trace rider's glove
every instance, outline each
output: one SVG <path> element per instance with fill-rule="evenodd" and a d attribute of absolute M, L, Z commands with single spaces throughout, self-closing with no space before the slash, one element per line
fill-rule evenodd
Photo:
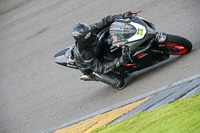
<path fill-rule="evenodd" d="M 118 67 L 128 62 L 129 58 L 129 57 L 126 53 L 122 51 L 122 56 L 121 56 L 116 64 L 116 67 Z"/>
<path fill-rule="evenodd" d="M 126 11 L 128 12 L 123 13 L 123 17 L 124 19 L 131 18 L 132 18 L 132 12 L 130 11 Z"/>

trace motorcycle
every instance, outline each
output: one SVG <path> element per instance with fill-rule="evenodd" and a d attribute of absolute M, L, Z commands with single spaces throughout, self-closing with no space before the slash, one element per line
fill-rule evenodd
<path fill-rule="evenodd" d="M 111 61 L 115 58 L 119 57 L 123 54 L 128 54 L 129 58 L 129 61 L 121 66 L 112 70 L 114 72 L 126 78 L 129 74 L 151 66 L 167 59 L 172 55 L 183 55 L 189 53 L 192 49 L 192 43 L 187 39 L 179 36 L 163 33 L 165 32 L 157 32 L 155 28 L 154 24 L 141 17 L 139 17 L 136 15 L 142 11 L 134 13 L 132 19 L 118 19 L 114 22 L 107 28 L 100 32 L 97 36 L 102 45 L 103 56 L 102 59 L 105 63 Z M 74 44 L 55 54 L 54 58 L 56 63 L 71 68 L 78 69 L 74 61 L 73 50 L 76 44 Z M 92 79 L 85 75 L 81 75 L 80 79 L 86 81 L 90 81 L 94 79 Z"/>

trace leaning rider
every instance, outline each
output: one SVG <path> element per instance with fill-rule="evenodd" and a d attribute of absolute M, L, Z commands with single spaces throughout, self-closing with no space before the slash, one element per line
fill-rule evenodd
<path fill-rule="evenodd" d="M 127 62 L 128 58 L 127 55 L 123 55 L 119 58 L 115 58 L 112 62 L 104 63 L 100 61 L 100 51 L 101 51 L 99 39 L 97 38 L 97 34 L 107 27 L 108 27 L 117 19 L 125 19 L 130 18 L 132 17 L 132 13 L 133 12 L 129 11 L 122 14 L 104 17 L 100 22 L 89 25 L 85 23 L 81 23 L 75 24 L 72 30 L 72 35 L 74 38 L 76 42 L 75 41 L 74 55 L 74 59 L 77 66 L 83 74 L 88 76 L 98 81 L 100 81 L 112 86 L 113 88 L 118 89 L 123 89 L 125 86 L 125 82 L 123 77 L 116 74 L 110 71 L 116 67 L 118 67 L 126 62 Z"/>

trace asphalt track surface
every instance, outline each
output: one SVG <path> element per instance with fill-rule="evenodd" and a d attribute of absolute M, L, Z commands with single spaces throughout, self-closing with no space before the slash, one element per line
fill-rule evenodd
<path fill-rule="evenodd" d="M 187 98 L 199 92 L 200 92 L 200 74 L 199 74 L 183 80 L 174 83 L 169 86 L 169 85 L 144 94 L 124 102 L 99 111 L 89 115 L 73 121 L 64 124 L 57 127 L 55 127 L 44 132 L 45 133 L 89 133 L 94 130 L 109 124 L 114 124 L 114 123 L 122 121 L 142 111 L 150 111 L 152 110 L 173 102 L 180 99 Z M 186 120 L 185 123 L 186 123 L 190 121 Z M 164 130 L 161 132 L 165 132 Z"/>
<path fill-rule="evenodd" d="M 98 1 L 86 0 L 82 1 L 74 0 L 45 0 L 41 1 L 31 0 L 1 0 L 0 3 L 0 94 L 0 133 L 38 133 L 92 113 L 151 91 L 189 77 L 200 73 L 200 37 L 199 39 L 200 31 L 200 0 L 167 0 L 163 1 L 155 0 L 142 1 L 136 0 L 129 0 L 125 1 L 121 0 L 104 0 Z M 131 74 L 127 81 L 127 86 L 123 91 L 115 90 L 105 84 L 97 82 L 85 82 L 78 80 L 81 73 L 77 70 L 69 69 L 55 64 L 53 58 L 54 54 L 68 46 L 74 43 L 71 33 L 71 28 L 75 23 L 80 22 L 92 23 L 97 22 L 106 15 L 112 15 L 129 11 L 143 11 L 138 15 L 149 20 L 155 24 L 157 31 L 163 31 L 170 34 L 180 35 L 190 40 L 193 44 L 193 48 L 192 52 L 184 56 L 178 57 L 173 57 L 169 60 L 147 69 Z"/>

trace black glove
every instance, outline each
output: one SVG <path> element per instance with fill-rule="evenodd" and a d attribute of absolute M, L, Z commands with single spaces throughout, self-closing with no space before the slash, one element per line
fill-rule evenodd
<path fill-rule="evenodd" d="M 128 62 L 129 58 L 128 54 L 124 51 L 122 52 L 122 56 L 121 56 L 116 64 L 116 67 L 118 67 L 122 65 L 123 65 L 123 64 Z"/>
<path fill-rule="evenodd" d="M 130 11 L 126 11 L 128 12 L 123 13 L 123 17 L 124 19 L 131 18 L 132 18 L 132 12 Z"/>

